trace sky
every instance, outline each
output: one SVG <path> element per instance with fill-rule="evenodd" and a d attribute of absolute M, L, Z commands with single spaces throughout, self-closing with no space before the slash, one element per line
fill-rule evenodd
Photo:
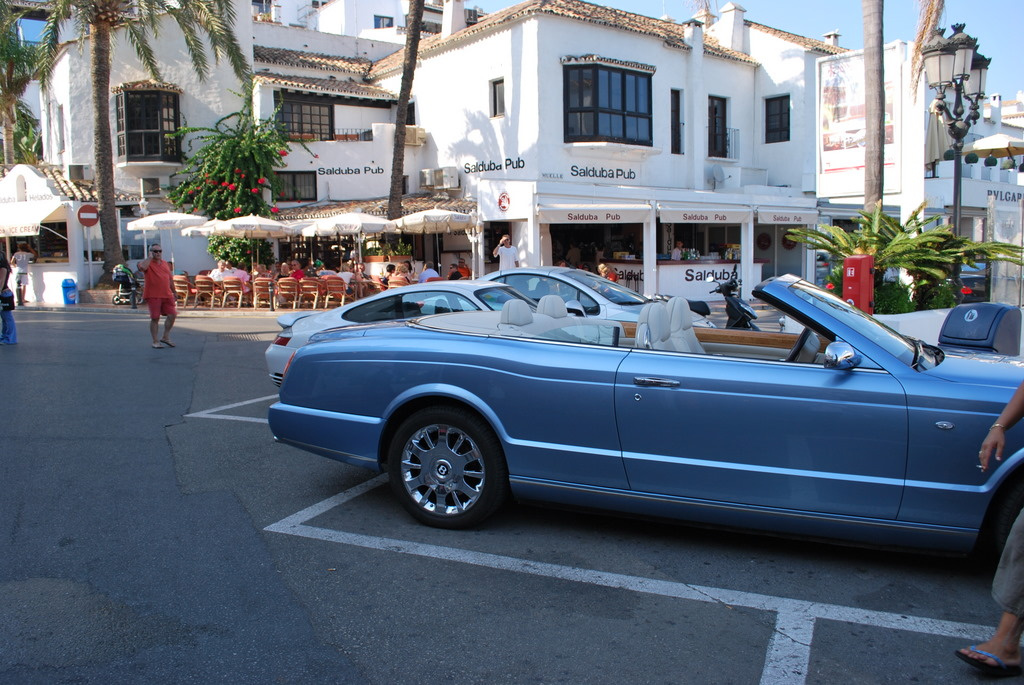
<path fill-rule="evenodd" d="M 1024 90 L 1024 76 L 1021 69 L 1021 46 L 1024 42 L 1024 0 L 945 0 L 945 15 L 939 26 L 947 27 L 946 36 L 952 33 L 948 28 L 953 23 L 966 23 L 965 32 L 978 40 L 978 52 L 992 59 L 987 79 L 986 93 L 1000 93 L 1004 100 L 1016 99 L 1017 90 Z M 807 37 L 819 39 L 828 32 L 839 29 L 841 46 L 853 49 L 863 48 L 861 4 L 860 0 L 733 0 L 746 10 L 746 19 Z M 884 11 L 884 39 L 886 43 L 896 40 L 912 41 L 917 31 L 918 0 L 886 0 Z M 668 15 L 679 21 L 694 16 L 693 3 L 688 0 L 600 0 L 595 3 L 654 17 Z M 510 0 L 466 0 L 466 7 L 478 7 L 491 13 L 517 3 Z M 712 11 L 727 4 L 728 0 L 710 0 Z"/>

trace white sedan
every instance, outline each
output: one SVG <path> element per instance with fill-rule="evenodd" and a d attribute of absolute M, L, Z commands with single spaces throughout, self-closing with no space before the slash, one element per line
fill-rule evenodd
<path fill-rule="evenodd" d="M 320 331 L 348 325 L 406 319 L 429 314 L 464 311 L 489 310 L 500 311 L 504 303 L 511 299 L 526 300 L 533 308 L 535 303 L 510 286 L 489 281 L 463 280 L 447 281 L 443 280 L 410 285 L 388 290 L 334 309 L 320 312 L 296 310 L 280 315 L 277 320 L 282 330 L 266 350 L 265 357 L 270 379 L 280 387 L 286 365 L 296 350 L 307 342 L 310 336 Z"/>

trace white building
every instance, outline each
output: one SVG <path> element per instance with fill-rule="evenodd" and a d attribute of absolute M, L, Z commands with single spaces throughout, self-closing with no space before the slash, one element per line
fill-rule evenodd
<path fill-rule="evenodd" d="M 500 233 L 510 232 L 526 264 L 553 264 L 575 244 L 592 264 L 591 246 L 602 245 L 609 264 L 639 290 L 707 297 L 705 278 L 738 270 L 747 290 L 763 277 L 788 272 L 813 276 L 813 255 L 784 236 L 789 227 L 853 217 L 859 204 L 852 175 L 824 174 L 818 103 L 820 69 L 850 57 L 833 36 L 819 41 L 750 21 L 736 3 L 682 22 L 645 17 L 576 0 L 529 0 L 487 16 L 468 10 L 462 0 L 430 4 L 440 32 L 421 39 L 406 145 L 407 190 L 420 196 L 407 209 L 442 204 L 476 209 L 482 228 L 477 242 L 454 236 L 419 243 L 420 256 L 436 261 L 446 253 L 474 250 L 476 271 L 490 270 L 490 250 Z M 344 209 L 377 207 L 388 192 L 395 108 L 401 76 L 405 1 L 334 0 L 317 8 L 318 32 L 297 14 L 304 5 L 298 0 L 254 21 L 250 3 L 238 4 L 239 39 L 253 60 L 256 116 L 278 115 L 296 140 L 282 175 L 288 190 L 279 200 L 283 216 L 310 217 Z M 125 196 L 125 221 L 131 218 L 139 193 L 149 196 L 149 211 L 160 211 L 160 198 L 181 161 L 165 133 L 180 126 L 207 126 L 240 107 L 233 75 L 223 66 L 205 83 L 198 82 L 178 38 L 162 33 L 155 53 L 168 56 L 161 83 L 150 82 L 134 58 L 119 47 L 112 77 L 112 126 L 119 141 L 116 183 Z M 67 49 L 53 88 L 42 96 L 47 160 L 74 175 L 89 177 L 92 140 L 88 84 L 70 75 L 87 73 L 87 53 Z M 900 98 L 893 118 L 899 153 L 886 202 L 913 208 L 926 196 L 939 213 L 946 204 L 924 179 L 924 109 Z M 117 115 L 117 104 L 139 107 L 153 101 L 164 104 L 166 130 L 139 130 Z M 896 92 L 906 92 L 905 44 L 889 49 L 899 63 Z M 665 260 L 676 240 L 700 254 L 701 259 Z M 73 249 L 68 264 L 85 282 L 88 269 L 76 268 Z M 126 245 L 141 245 L 141 237 L 125 235 Z M 153 149 L 131 144 L 156 140 Z"/>

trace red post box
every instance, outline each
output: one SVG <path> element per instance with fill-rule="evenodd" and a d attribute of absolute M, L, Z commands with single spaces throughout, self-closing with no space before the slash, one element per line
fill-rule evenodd
<path fill-rule="evenodd" d="M 843 266 L 843 299 L 859 309 L 869 314 L 873 314 L 874 304 L 874 259 L 872 255 L 854 255 L 844 259 Z"/>

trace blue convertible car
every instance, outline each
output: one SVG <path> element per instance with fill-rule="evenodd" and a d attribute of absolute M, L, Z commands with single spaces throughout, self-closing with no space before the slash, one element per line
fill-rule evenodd
<path fill-rule="evenodd" d="M 785 315 L 789 332 L 692 328 L 685 301 L 653 302 L 644 308 L 633 339 L 615 322 L 566 316 L 558 298 L 543 298 L 535 313 L 521 301 L 510 301 L 501 312 L 444 313 L 402 323 L 358 326 L 319 333 L 295 354 L 268 419 L 277 441 L 372 470 L 388 471 L 394 492 L 411 515 L 429 525 L 452 528 L 478 525 L 509 498 L 874 545 L 969 552 L 980 538 L 1000 547 L 1024 501 L 1022 429 L 1009 431 L 1006 459 L 982 473 L 976 457 L 981 440 L 1024 376 L 1024 365 L 1016 358 L 951 353 L 898 334 L 824 290 L 790 275 L 762 282 L 753 294 Z"/>

